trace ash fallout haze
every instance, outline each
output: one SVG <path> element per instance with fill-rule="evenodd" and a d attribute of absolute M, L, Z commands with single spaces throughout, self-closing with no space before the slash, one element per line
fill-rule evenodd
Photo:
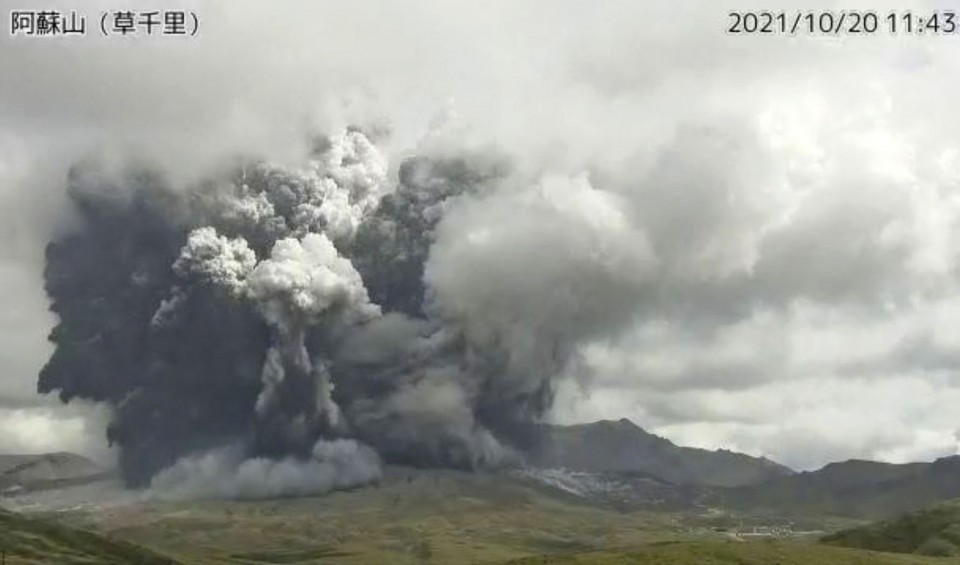
<path fill-rule="evenodd" d="M 386 463 L 464 469 L 498 468 L 522 463 L 537 423 L 629 418 L 678 443 L 764 455 L 801 470 L 839 459 L 924 460 L 958 453 L 960 390 L 960 120 L 954 94 L 960 84 L 960 55 L 953 37 L 728 35 L 728 5 L 641 1 L 169 2 L 200 16 L 199 33 L 191 37 L 0 37 L 0 446 L 0 452 L 75 451 L 118 463 L 125 483 L 175 496 L 262 497 L 320 492 L 378 481 Z M 816 3 L 816 9 L 935 10 L 948 3 L 905 1 L 892 6 Z M 94 17 L 127 4 L 100 0 L 81 5 Z M 74 3 L 50 1 L 50 9 L 78 10 Z M 5 17 L 19 5 L 0 0 Z"/>

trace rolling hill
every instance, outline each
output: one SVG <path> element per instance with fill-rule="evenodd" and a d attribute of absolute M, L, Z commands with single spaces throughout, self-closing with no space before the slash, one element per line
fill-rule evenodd
<path fill-rule="evenodd" d="M 96 480 L 110 475 L 110 472 L 85 457 L 67 452 L 30 455 L 0 455 L 0 495 L 21 491 L 37 490 Z"/>
<path fill-rule="evenodd" d="M 919 511 L 904 514 L 895 518 L 856 528 L 841 531 L 823 538 L 825 542 L 836 545 L 881 551 L 935 555 L 960 555 L 960 503 L 956 501 L 939 505 Z"/>
<path fill-rule="evenodd" d="M 648 546 L 627 551 L 610 551 L 528 557 L 507 562 L 503 565 L 773 565 L 954 565 L 960 561 L 955 560 L 877 552 L 826 546 L 818 544 L 786 541 L 738 542 L 728 540 L 707 542 L 677 542 L 655 543 Z"/>
<path fill-rule="evenodd" d="M 0 485 L 15 485 L 19 490 L 0 497 L 0 503 L 42 516 L 56 512 L 57 522 L 131 543 L 117 548 L 103 538 L 78 530 L 45 530 L 52 540 L 36 542 L 39 523 L 18 519 L 3 543 L 21 548 L 19 559 L 39 559 L 45 549 L 74 558 L 76 551 L 133 551 L 142 546 L 185 563 L 454 563 L 495 562 L 530 557 L 521 563 L 782 563 L 930 564 L 919 556 L 875 554 L 865 550 L 951 553 L 960 543 L 957 506 L 837 535 L 828 546 L 790 541 L 743 542 L 737 528 L 789 524 L 810 530 L 829 530 L 960 496 L 960 457 L 900 465 L 855 460 L 831 464 L 812 472 L 795 473 L 766 459 L 729 452 L 684 448 L 647 432 L 626 420 L 571 426 L 538 426 L 530 441 L 532 467 L 485 472 L 388 467 L 379 485 L 311 497 L 258 501 L 162 501 L 121 489 L 115 480 L 96 480 L 104 471 L 82 457 L 63 454 L 0 457 Z"/>
<path fill-rule="evenodd" d="M 0 555 L 4 556 L 6 565 L 37 565 L 54 563 L 62 565 L 98 564 L 107 565 L 126 565 L 134 563 L 141 565 L 178 565 L 175 561 L 138 546 L 123 541 L 109 540 L 91 532 L 67 527 L 49 521 L 26 517 L 0 509 Z"/>
<path fill-rule="evenodd" d="M 738 510 L 787 512 L 793 514 L 841 516 L 871 519 L 885 518 L 900 513 L 916 510 L 960 496 L 960 456 L 950 456 L 928 463 L 893 464 L 858 460 L 830 464 L 817 471 L 800 473 L 766 481 L 760 484 L 718 492 L 718 505 Z"/>
<path fill-rule="evenodd" d="M 522 477 L 494 473 L 388 468 L 386 478 L 377 486 L 310 497 L 255 501 L 199 500 L 177 502 L 143 501 L 132 504 L 58 513 L 59 520 L 152 549 L 188 564 L 336 563 L 345 565 L 378 563 L 419 564 L 495 563 L 513 558 L 538 554 L 631 547 L 651 542 L 686 537 L 675 516 L 667 513 L 622 512 L 595 504 Z"/>

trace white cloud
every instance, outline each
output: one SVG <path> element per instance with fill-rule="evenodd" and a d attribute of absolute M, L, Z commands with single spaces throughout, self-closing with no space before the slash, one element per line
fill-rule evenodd
<path fill-rule="evenodd" d="M 15 408 L 0 408 L 0 453 L 27 454 L 60 451 L 69 451 L 85 454 L 104 463 L 112 462 L 113 455 L 103 442 L 103 429 L 108 417 L 105 411 L 89 406 L 72 406 L 68 409 L 51 405 L 47 407 Z"/>

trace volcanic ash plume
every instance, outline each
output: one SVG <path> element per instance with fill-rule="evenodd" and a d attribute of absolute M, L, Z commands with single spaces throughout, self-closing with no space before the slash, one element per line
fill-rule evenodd
<path fill-rule="evenodd" d="M 388 180 L 386 159 L 363 132 L 351 130 L 318 143 L 308 161 L 299 169 L 246 161 L 233 172 L 186 191 L 169 189 L 158 173 L 135 171 L 116 179 L 86 163 L 72 170 L 68 189 L 83 223 L 78 230 L 50 244 L 47 251 L 46 287 L 60 321 L 50 336 L 57 348 L 39 377 L 40 392 L 58 391 L 64 402 L 77 397 L 108 403 L 114 410 L 107 438 L 119 448 L 121 468 L 127 483 L 179 496 L 257 497 L 305 494 L 377 481 L 381 462 L 474 468 L 515 462 L 521 429 L 543 417 L 551 404 L 555 381 L 583 341 L 600 337 L 629 322 L 632 310 L 623 307 L 643 283 L 652 261 L 644 236 L 624 220 L 612 195 L 593 188 L 585 179 L 548 179 L 511 187 L 503 160 L 477 157 L 409 158 L 398 167 L 398 183 Z"/>

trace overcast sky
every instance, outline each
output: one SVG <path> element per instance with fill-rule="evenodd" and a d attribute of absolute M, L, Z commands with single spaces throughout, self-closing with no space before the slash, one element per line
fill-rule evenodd
<path fill-rule="evenodd" d="M 44 340 L 52 325 L 41 278 L 43 246 L 71 224 L 62 188 L 67 166 L 86 155 L 150 158 L 184 185 L 238 151 L 293 160 L 305 132 L 375 120 L 393 131 L 385 149 L 394 167 L 404 155 L 438 150 L 431 132 L 444 125 L 443 150 L 493 145 L 528 175 L 586 175 L 616 209 L 617 223 L 593 216 L 613 241 L 632 236 L 650 257 L 643 290 L 629 296 L 639 316 L 623 334 L 585 346 L 575 371 L 586 378 L 563 387 L 553 417 L 563 422 L 625 417 L 680 444 L 747 451 L 802 469 L 852 457 L 907 461 L 956 453 L 960 442 L 960 125 L 955 99 L 960 82 L 958 37 L 811 37 L 725 35 L 729 9 L 750 8 L 746 3 L 559 0 L 472 2 L 458 0 L 269 2 L 164 0 L 155 8 L 187 7 L 201 19 L 197 38 L 99 38 L 95 29 L 100 13 L 143 3 L 83 2 L 90 36 L 68 39 L 9 37 L 9 12 L 24 3 L 0 0 L 5 25 L 0 36 L 0 392 L 0 452 L 69 449 L 102 456 L 103 410 L 87 406 L 62 407 L 35 394 L 37 372 L 51 351 Z M 960 8 L 960 3 L 902 1 L 872 10 Z M 76 9 L 79 3 L 48 0 L 42 7 Z M 830 8 L 827 1 L 781 9 Z"/>

